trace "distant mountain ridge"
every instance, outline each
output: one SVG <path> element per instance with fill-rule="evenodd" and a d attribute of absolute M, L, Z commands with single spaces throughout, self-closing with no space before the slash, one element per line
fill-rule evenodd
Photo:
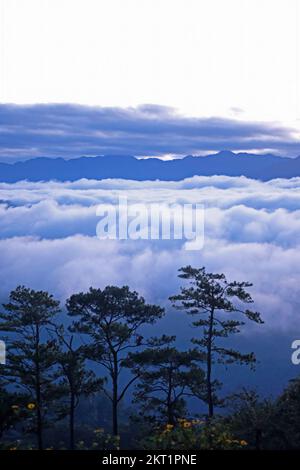
<path fill-rule="evenodd" d="M 201 157 L 187 156 L 181 159 L 177 159 L 164 161 L 156 158 L 138 159 L 134 156 L 120 155 L 110 155 L 95 157 L 83 157 L 67 160 L 60 158 L 54 158 L 40 157 L 12 164 L 6 163 L 0 163 L 0 181 L 11 183 L 22 180 L 37 181 L 47 181 L 51 180 L 64 181 L 74 181 L 82 178 L 93 179 L 99 179 L 116 178 L 138 180 L 155 180 L 176 181 L 197 175 L 204 176 L 220 175 L 235 176 L 245 176 L 249 178 L 267 181 L 276 178 L 288 178 L 300 176 L 300 157 L 294 158 L 286 158 L 269 154 L 261 155 L 246 153 L 235 153 L 228 151 L 222 151 L 215 154 Z"/>

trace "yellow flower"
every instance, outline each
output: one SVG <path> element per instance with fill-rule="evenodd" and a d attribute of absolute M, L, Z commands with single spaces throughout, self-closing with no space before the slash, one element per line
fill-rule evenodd
<path fill-rule="evenodd" d="M 36 409 L 35 408 L 36 405 L 33 403 L 28 403 L 27 405 L 27 409 L 30 410 Z"/>
<path fill-rule="evenodd" d="M 186 428 L 190 428 L 192 425 L 190 422 L 186 421 L 183 423 L 183 427 Z"/>
<path fill-rule="evenodd" d="M 167 424 L 166 426 L 166 430 L 168 430 L 168 431 L 172 430 L 174 426 L 171 424 Z"/>

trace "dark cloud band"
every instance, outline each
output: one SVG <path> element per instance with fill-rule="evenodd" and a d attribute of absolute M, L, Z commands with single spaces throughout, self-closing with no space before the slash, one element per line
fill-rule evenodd
<path fill-rule="evenodd" d="M 145 105 L 135 108 L 106 108 L 61 104 L 17 105 L 4 104 L 0 106 L 0 140 L 1 144 L 0 157 L 1 161 L 12 161 L 39 156 L 72 158 L 83 155 L 128 154 L 139 156 L 160 156 L 165 154 L 182 155 L 221 150 L 268 151 L 296 157 L 300 152 L 300 141 L 293 135 L 293 130 L 275 123 L 253 122 L 220 118 L 192 118 L 180 116 L 171 108 L 154 105 Z"/>

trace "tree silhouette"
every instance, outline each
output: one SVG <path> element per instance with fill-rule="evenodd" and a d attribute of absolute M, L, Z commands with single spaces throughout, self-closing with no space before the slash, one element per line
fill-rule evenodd
<path fill-rule="evenodd" d="M 103 379 L 97 378 L 94 372 L 86 368 L 86 360 L 84 348 L 82 346 L 74 347 L 74 335 L 70 335 L 65 329 L 63 325 L 54 325 L 54 329 L 57 339 L 56 361 L 60 372 L 60 378 L 57 385 L 61 392 L 62 396 L 66 395 L 68 400 L 60 409 L 60 415 L 64 416 L 68 415 L 69 419 L 70 449 L 75 449 L 75 411 L 78 406 L 80 397 L 92 395 L 101 389 L 103 385 Z"/>
<path fill-rule="evenodd" d="M 212 378 L 212 368 L 215 361 L 225 364 L 238 363 L 253 366 L 256 361 L 254 353 L 244 354 L 231 348 L 227 348 L 216 341 L 227 338 L 232 334 L 238 333 L 245 322 L 240 319 L 232 318 L 232 313 L 258 323 L 263 323 L 259 313 L 248 309 L 243 309 L 242 305 L 254 303 L 246 289 L 253 285 L 247 282 L 228 282 L 224 274 L 207 273 L 204 267 L 194 268 L 187 266 L 179 269 L 179 277 L 189 281 L 188 287 L 181 287 L 180 294 L 169 297 L 175 308 L 186 311 L 190 315 L 199 317 L 192 325 L 201 329 L 201 337 L 193 338 L 192 342 L 197 345 L 205 356 L 206 368 L 206 399 L 208 406 L 208 416 L 212 417 L 214 413 L 214 406 L 220 403 L 216 393 L 221 384 Z"/>
<path fill-rule="evenodd" d="M 141 352 L 131 354 L 132 367 L 136 373 L 139 372 L 139 381 L 135 388 L 135 402 L 141 404 L 141 416 L 155 423 L 161 421 L 174 426 L 177 422 L 178 418 L 184 418 L 187 414 L 185 397 L 190 395 L 190 385 L 196 381 L 199 387 L 199 392 L 204 383 L 205 375 L 203 371 L 196 365 L 200 358 L 199 351 L 195 350 L 181 351 L 177 350 L 172 344 L 176 337 L 164 337 L 159 341 L 166 344 L 164 347 L 148 348 Z"/>
<path fill-rule="evenodd" d="M 160 306 L 146 304 L 144 298 L 139 296 L 137 292 L 129 290 L 128 286 L 119 287 L 113 286 L 107 286 L 103 290 L 91 288 L 87 293 L 74 294 L 67 300 L 67 308 L 70 316 L 78 316 L 79 320 L 73 322 L 72 331 L 86 335 L 89 339 L 89 343 L 85 347 L 85 352 L 89 358 L 98 363 L 107 371 L 110 382 L 110 389 L 105 387 L 104 391 L 112 403 L 113 433 L 118 435 L 118 406 L 132 383 L 138 378 L 138 373 L 132 376 L 121 389 L 120 384 L 120 375 L 126 364 L 129 352 L 137 349 L 147 344 L 139 330 L 145 325 L 153 323 L 163 316 L 164 311 Z"/>
<path fill-rule="evenodd" d="M 55 359 L 55 344 L 51 341 L 45 339 L 47 333 L 46 329 L 59 311 L 59 302 L 46 292 L 42 291 L 35 291 L 22 286 L 20 286 L 10 293 L 9 303 L 3 305 L 5 311 L 0 314 L 0 331 L 8 332 L 7 343 L 8 347 L 7 362 L 3 372 L 15 386 L 24 390 L 30 397 L 34 404 L 36 416 L 35 424 L 39 449 L 43 449 L 43 432 L 47 411 L 47 405 L 55 399 L 55 381 L 57 376 L 53 366 Z"/>

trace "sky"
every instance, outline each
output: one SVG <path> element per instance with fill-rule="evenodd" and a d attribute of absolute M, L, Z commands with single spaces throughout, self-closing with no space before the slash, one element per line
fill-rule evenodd
<path fill-rule="evenodd" d="M 74 158 L 79 156 L 119 153 L 169 158 L 190 154 L 196 155 L 222 150 L 267 152 L 293 157 L 300 155 L 300 0 L 0 0 L 0 162 L 11 162 L 39 156 Z M 186 264 L 203 265 L 213 272 L 223 272 L 232 280 L 253 282 L 252 292 L 256 308 L 262 312 L 266 324 L 258 330 L 249 328 L 241 337 L 262 348 L 263 382 L 266 388 L 273 380 L 281 384 L 290 376 L 290 345 L 299 330 L 300 228 L 300 179 L 275 180 L 264 183 L 241 177 L 214 176 L 206 177 L 197 176 L 178 182 L 139 182 L 119 180 L 33 183 L 24 181 L 13 184 L 0 183 L 0 300 L 5 300 L 10 290 L 20 283 L 36 289 L 46 289 L 62 300 L 72 293 L 95 286 L 128 284 L 151 301 L 170 307 L 167 298 L 179 290 L 178 268 Z M 97 222 L 96 209 L 99 203 L 114 203 L 121 190 L 138 202 L 201 203 L 205 205 L 205 242 L 203 250 L 195 254 L 184 249 L 182 243 L 168 245 L 143 241 L 120 243 L 116 240 L 98 240 L 95 235 Z M 167 324 L 167 331 L 184 334 L 174 314 Z M 277 336 L 287 339 L 282 349 L 276 341 Z M 282 361 L 282 371 L 277 363 L 276 358 Z"/>
<path fill-rule="evenodd" d="M 178 118 L 228 119 L 238 123 L 262 123 L 288 130 L 290 140 L 298 141 L 300 137 L 300 0 L 175 0 L 0 0 L 1 13 L 0 60 L 0 104 L 12 103 L 20 105 L 55 103 L 79 104 L 103 109 L 138 110 L 141 104 L 171 108 Z M 36 151 L 33 137 L 23 153 L 5 139 L 2 160 L 12 158 L 26 158 L 31 150 L 33 156 L 47 150 L 46 146 Z M 273 147 L 266 145 L 251 145 L 254 150 L 276 150 L 296 156 L 300 151 Z M 14 140 L 21 139 L 23 134 L 11 126 L 8 130 Z M 50 129 L 49 135 L 58 134 L 62 129 Z M 168 155 L 167 150 L 159 150 L 160 155 Z M 181 150 L 175 149 L 169 153 L 179 154 Z M 204 146 L 194 150 L 206 150 Z M 99 134 L 104 132 L 100 125 Z"/>

